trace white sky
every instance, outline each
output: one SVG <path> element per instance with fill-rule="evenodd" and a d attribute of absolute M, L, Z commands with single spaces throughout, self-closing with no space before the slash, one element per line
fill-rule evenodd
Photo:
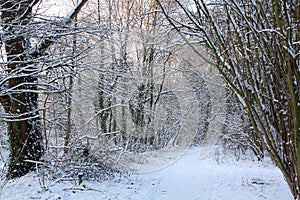
<path fill-rule="evenodd" d="M 73 2 L 72 0 L 42 0 L 42 2 L 38 7 L 38 13 L 45 15 L 53 16 L 57 16 L 62 17 L 67 16 L 70 11 L 72 10 L 72 6 Z"/>

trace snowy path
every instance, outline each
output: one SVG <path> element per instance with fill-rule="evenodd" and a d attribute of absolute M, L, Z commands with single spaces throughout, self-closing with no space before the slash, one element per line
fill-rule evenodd
<path fill-rule="evenodd" d="M 283 179 L 279 170 L 270 164 L 247 161 L 238 161 L 240 162 L 229 161 L 230 163 L 218 163 L 212 159 L 199 160 L 199 149 L 193 149 L 188 151 L 185 155 L 171 166 L 161 171 L 138 176 L 136 182 L 143 184 L 135 189 L 140 191 L 131 199 L 172 200 L 238 200 L 242 199 L 253 200 L 263 199 L 284 200 L 293 199 L 286 184 Z M 148 193 L 142 191 L 148 187 Z M 150 188 L 150 183 L 156 185 Z"/>
<path fill-rule="evenodd" d="M 32 199 L 44 199 L 87 200 L 91 199 L 108 200 L 205 200 L 239 200 L 243 199 L 252 200 L 268 199 L 277 200 L 291 200 L 293 199 L 289 191 L 289 189 L 278 169 L 268 162 L 261 163 L 244 160 L 236 162 L 229 159 L 225 159 L 219 164 L 213 159 L 208 158 L 204 159 L 199 159 L 199 149 L 192 149 L 170 166 L 158 171 L 148 173 L 131 175 L 130 177 L 115 181 L 92 182 L 86 181 L 84 182 L 87 188 L 92 188 L 97 190 L 74 191 L 66 190 L 75 184 L 71 182 L 57 183 L 51 186 L 49 185 L 47 190 L 42 190 L 39 185 L 37 179 L 33 175 L 24 177 L 17 181 L 13 182 L 7 183 L 3 189 L 1 199 L 5 200 Z"/>
<path fill-rule="evenodd" d="M 288 188 L 278 170 L 272 166 L 263 166 L 257 163 L 253 163 L 242 161 L 229 164 L 224 163 L 218 164 L 213 160 L 201 160 L 197 159 L 198 151 L 189 151 L 185 156 L 166 171 L 164 177 L 159 186 L 160 190 L 165 192 L 160 199 L 183 199 L 187 200 L 206 199 L 226 199 L 230 200 L 235 199 L 254 199 L 271 199 L 275 200 L 292 199 Z M 254 166 L 250 166 L 251 163 Z"/>

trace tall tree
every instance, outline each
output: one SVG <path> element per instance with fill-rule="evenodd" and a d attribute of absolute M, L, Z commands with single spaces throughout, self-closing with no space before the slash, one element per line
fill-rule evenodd
<path fill-rule="evenodd" d="M 63 28 L 58 28 L 54 30 L 44 30 L 48 21 L 44 19 L 39 20 L 35 17 L 34 6 L 36 6 L 42 1 L 38 0 L 0 0 L 1 22 L 1 44 L 4 48 L 2 55 L 3 60 L 1 66 L 2 67 L 0 84 L 1 86 L 1 92 L 0 101 L 6 112 L 6 120 L 8 124 L 8 131 L 10 147 L 10 157 L 8 173 L 8 178 L 13 178 L 22 176 L 31 170 L 35 163 L 33 162 L 40 159 L 44 152 L 39 110 L 38 103 L 38 94 L 41 87 L 38 83 L 43 70 L 40 64 L 47 62 L 44 56 L 46 51 L 51 45 L 55 43 L 56 39 L 62 36 Z M 62 27 L 68 25 L 81 9 L 88 0 L 81 0 L 67 17 L 60 22 Z M 42 35 L 37 26 L 38 24 L 43 31 Z M 47 65 L 46 69 L 53 67 Z"/>
<path fill-rule="evenodd" d="M 213 61 L 208 61 L 218 69 L 246 111 L 251 121 L 254 136 L 269 154 L 284 175 L 295 199 L 300 199 L 300 86 L 300 52 L 300 0 L 281 1 L 277 0 L 266 1 L 254 0 L 225 0 L 209 1 L 201 0 L 183 1 L 175 0 L 180 8 L 180 16 L 174 12 L 164 12 L 170 22 L 181 34 L 190 45 L 191 49 L 197 51 L 192 44 L 192 40 L 205 43 L 212 55 Z M 162 1 L 157 0 L 161 7 L 165 7 Z M 199 57 L 203 57 L 199 52 Z"/>

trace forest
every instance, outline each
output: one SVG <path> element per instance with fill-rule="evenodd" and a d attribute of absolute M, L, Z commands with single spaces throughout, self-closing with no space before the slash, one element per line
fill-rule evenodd
<path fill-rule="evenodd" d="M 82 173 L 86 179 L 101 180 L 136 171 L 143 171 L 144 163 L 148 163 L 148 170 L 154 170 L 169 164 L 192 147 L 201 147 L 200 157 L 204 158 L 218 148 L 233 155 L 237 161 L 243 156 L 251 154 L 254 160 L 259 161 L 270 158 L 282 174 L 294 199 L 300 200 L 300 24 L 300 0 L 279 1 L 241 0 L 95 0 L 0 0 L 0 108 L 0 156 L 3 163 L 1 179 L 8 180 L 22 177 L 33 171 L 43 174 L 40 183 L 43 187 L 43 179 L 72 179 Z"/>

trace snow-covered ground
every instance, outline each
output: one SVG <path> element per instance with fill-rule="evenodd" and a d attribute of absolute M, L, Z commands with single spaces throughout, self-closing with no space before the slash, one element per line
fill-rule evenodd
<path fill-rule="evenodd" d="M 252 200 L 268 199 L 277 200 L 292 200 L 293 198 L 286 183 L 283 178 L 280 172 L 270 161 L 256 162 L 247 159 L 236 161 L 229 156 L 222 157 L 217 162 L 214 156 L 200 159 L 200 152 L 199 148 L 191 148 L 180 158 L 165 168 L 151 172 L 145 173 L 133 174 L 108 181 L 96 182 L 85 180 L 83 182 L 84 187 L 75 187 L 75 181 L 64 181 L 62 182 L 46 181 L 46 189 L 42 189 L 40 185 L 41 177 L 33 173 L 14 181 L 2 182 L 1 200 L 25 200 L 29 199 L 56 200 L 60 199 L 69 200 L 136 200 L 239 200 L 243 199 Z"/>

